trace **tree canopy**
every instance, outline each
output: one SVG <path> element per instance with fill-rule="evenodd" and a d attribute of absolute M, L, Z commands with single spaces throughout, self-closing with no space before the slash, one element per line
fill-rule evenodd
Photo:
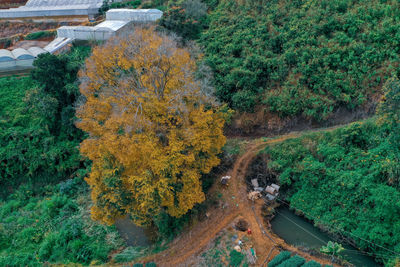
<path fill-rule="evenodd" d="M 92 190 L 91 194 L 94 205 L 92 209 L 93 218 L 109 224 L 113 223 L 115 219 L 129 214 L 135 223 L 142 225 L 150 223 L 162 210 L 175 217 L 181 217 L 196 204 L 202 202 L 205 198 L 201 185 L 201 174 L 210 172 L 211 168 L 219 164 L 218 156 L 225 141 L 223 133 L 224 118 L 218 110 L 216 104 L 195 78 L 196 64 L 190 53 L 185 48 L 178 48 L 176 42 L 167 36 L 156 33 L 151 29 L 137 29 L 134 34 L 128 38 L 108 42 L 105 46 L 94 49 L 93 54 L 86 62 L 86 67 L 81 74 L 82 83 L 80 89 L 84 99 L 77 112 L 78 127 L 90 134 L 81 144 L 81 152 L 93 162 L 92 169 L 87 181 Z"/>

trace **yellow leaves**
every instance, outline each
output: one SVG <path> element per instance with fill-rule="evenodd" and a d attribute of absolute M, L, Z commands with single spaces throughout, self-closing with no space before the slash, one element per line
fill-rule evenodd
<path fill-rule="evenodd" d="M 123 40 L 115 40 L 100 48 L 95 49 L 92 56 L 86 61 L 86 70 L 81 72 L 82 83 L 80 90 L 87 100 L 77 111 L 77 117 L 81 120 L 76 124 L 91 136 L 81 143 L 81 152 L 93 162 L 91 173 L 86 179 L 92 190 L 91 195 L 93 201 L 92 218 L 109 224 L 119 217 L 129 214 L 137 224 L 148 224 L 161 209 L 178 218 L 205 199 L 200 180 L 202 173 L 207 173 L 219 163 L 218 155 L 226 140 L 223 134 L 224 117 L 227 113 L 216 111 L 216 107 L 204 108 L 209 98 L 201 93 L 200 86 L 194 76 L 196 65 L 189 52 L 182 48 L 178 48 L 175 42 L 166 36 L 157 34 L 151 29 L 138 29 L 133 36 Z"/>

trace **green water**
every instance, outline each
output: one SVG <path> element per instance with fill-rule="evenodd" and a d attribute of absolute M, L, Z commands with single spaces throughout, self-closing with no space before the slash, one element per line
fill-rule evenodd
<path fill-rule="evenodd" d="M 119 233 L 123 239 L 124 239 L 128 246 L 147 246 L 151 244 L 150 238 L 149 237 L 149 233 L 148 233 L 142 228 L 137 226 L 130 220 L 126 217 L 126 218 L 116 221 L 115 225 Z"/>
<path fill-rule="evenodd" d="M 273 232 L 286 241 L 286 242 L 295 246 L 301 246 L 320 250 L 321 246 L 326 245 L 328 241 L 334 241 L 329 235 L 321 231 L 311 223 L 303 218 L 295 214 L 287 208 L 279 208 L 274 219 L 271 222 Z M 339 254 L 346 260 L 357 267 L 370 267 L 381 266 L 373 260 L 373 258 L 365 255 L 360 251 L 355 248 L 348 245 L 342 244 L 345 250 Z"/>

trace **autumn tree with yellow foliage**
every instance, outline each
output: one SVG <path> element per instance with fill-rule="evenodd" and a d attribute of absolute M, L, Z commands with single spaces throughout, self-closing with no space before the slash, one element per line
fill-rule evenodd
<path fill-rule="evenodd" d="M 201 175 L 207 173 L 220 162 L 218 156 L 226 140 L 223 134 L 224 117 L 211 97 L 202 90 L 201 83 L 195 79 L 196 65 L 194 59 L 186 49 L 177 47 L 177 43 L 168 36 L 158 33 L 151 29 L 136 29 L 132 37 L 110 41 L 105 46 L 94 49 L 93 54 L 87 61 L 85 69 L 80 73 L 82 83 L 80 89 L 84 99 L 77 111 L 78 122 L 77 126 L 89 134 L 88 138 L 81 143 L 80 151 L 93 162 L 90 174 L 86 179 L 91 188 L 91 196 L 93 201 L 92 218 L 111 225 L 115 220 L 128 214 L 137 225 L 148 225 L 156 215 L 163 211 L 174 217 L 180 217 L 205 199 L 201 184 Z"/>

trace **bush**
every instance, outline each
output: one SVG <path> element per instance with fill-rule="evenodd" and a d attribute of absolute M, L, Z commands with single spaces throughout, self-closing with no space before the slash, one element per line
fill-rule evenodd
<path fill-rule="evenodd" d="M 148 263 L 147 264 L 146 262 L 145 267 L 157 267 L 156 263 L 152 262 Z"/>
<path fill-rule="evenodd" d="M 306 263 L 301 267 L 321 267 L 321 264 L 317 263 L 319 262 L 312 261 L 310 261 Z"/>
<path fill-rule="evenodd" d="M 38 32 L 31 33 L 27 35 L 26 35 L 24 39 L 27 40 L 34 40 L 47 37 L 51 37 L 56 36 L 56 31 L 40 31 Z"/>
<path fill-rule="evenodd" d="M 84 160 L 81 156 L 78 149 L 83 133 L 74 126 L 75 114 L 74 104 L 79 94 L 77 83 L 77 74 L 84 59 L 90 52 L 90 48 L 80 47 L 72 50 L 69 54 L 57 56 L 48 54 L 41 54 L 34 62 L 35 67 L 31 73 L 31 77 L 10 77 L 0 78 L 0 115 L 1 119 L 0 130 L 0 165 L 5 167 L 0 168 L 0 193 L 2 198 L 6 197 L 10 188 L 17 188 L 23 182 L 29 181 L 35 191 L 45 189 L 45 185 L 78 175 L 80 168 L 84 168 Z M 21 193 L 28 199 L 33 190 Z"/>
<path fill-rule="evenodd" d="M 297 267 L 301 266 L 305 263 L 305 259 L 297 255 L 294 256 L 282 262 L 281 264 L 277 265 L 277 267 Z"/>
<path fill-rule="evenodd" d="M 230 253 L 230 266 L 235 266 L 233 267 L 239 266 L 243 260 L 245 256 L 241 253 L 236 251 L 237 250 L 232 250 Z"/>
<path fill-rule="evenodd" d="M 110 7 L 111 9 L 120 8 L 130 8 L 135 9 L 140 6 L 141 2 L 141 0 L 136 0 L 132 1 L 128 1 L 120 2 L 111 3 Z"/>
<path fill-rule="evenodd" d="M 281 253 L 276 256 L 268 263 L 268 267 L 274 267 L 278 265 L 284 261 L 290 258 L 291 256 L 291 252 L 287 251 L 282 251 Z"/>
<path fill-rule="evenodd" d="M 93 261 L 102 263 L 107 261 L 109 252 L 121 246 L 122 242 L 114 228 L 99 225 L 90 219 L 88 190 L 82 190 L 71 196 L 59 193 L 59 186 L 48 186 L 44 195 L 32 195 L 28 201 L 21 194 L 11 195 L 10 200 L 0 204 L 0 211 L 2 215 L 0 227 L 0 245 L 1 251 L 0 266 L 41 266 L 45 263 L 49 264 L 54 263 L 62 264 L 73 263 L 88 264 Z M 20 195 L 25 200 L 19 200 Z"/>

